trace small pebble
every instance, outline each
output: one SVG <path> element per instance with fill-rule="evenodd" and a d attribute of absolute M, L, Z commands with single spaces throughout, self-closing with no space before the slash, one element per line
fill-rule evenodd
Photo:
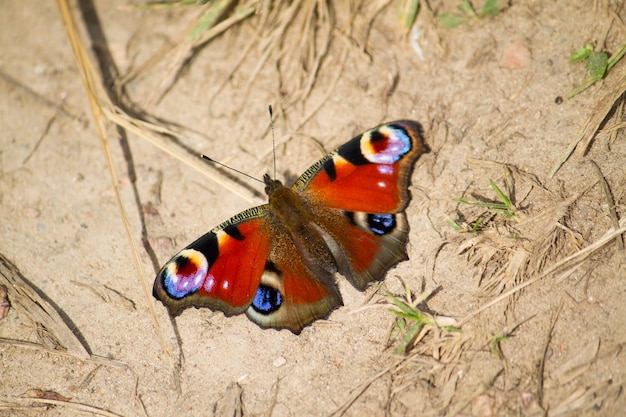
<path fill-rule="evenodd" d="M 41 64 L 36 66 L 35 65 L 34 72 L 36 75 L 43 75 L 45 74 L 47 69 L 47 65 L 45 64 Z"/>
<path fill-rule="evenodd" d="M 520 69 L 529 65 L 532 60 L 532 56 L 531 52 L 525 43 L 520 40 L 515 40 L 506 46 L 503 51 L 500 66 L 510 69 Z"/>
<path fill-rule="evenodd" d="M 284 357 L 279 357 L 273 361 L 273 365 L 278 368 L 286 364 L 287 361 L 286 360 Z"/>
<path fill-rule="evenodd" d="M 478 396 L 472 401 L 471 412 L 472 416 L 477 417 L 493 417 L 495 412 L 494 408 L 495 404 L 495 399 L 491 396 L 484 394 Z"/>
<path fill-rule="evenodd" d="M 36 218 L 40 217 L 41 212 L 37 208 L 31 207 L 27 207 L 22 210 L 22 215 L 27 218 Z"/>

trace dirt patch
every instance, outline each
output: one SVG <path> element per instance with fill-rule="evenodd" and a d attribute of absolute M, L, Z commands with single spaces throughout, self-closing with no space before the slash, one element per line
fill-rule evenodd
<path fill-rule="evenodd" d="M 623 132 L 624 63 L 618 63 L 604 80 L 572 99 L 554 103 L 586 77 L 585 67 L 567 62 L 573 50 L 592 42 L 598 50 L 619 51 L 625 36 L 623 3 L 515 2 L 496 16 L 470 20 L 452 30 L 437 24 L 436 15 L 456 11 L 457 1 L 423 2 L 415 27 L 408 32 L 398 23 L 395 2 L 327 4 L 302 1 L 266 8 L 233 20 L 203 48 L 173 49 L 149 69 L 141 66 L 161 49 L 189 42 L 179 35 L 198 13 L 197 7 L 130 9 L 123 2 L 82 2 L 70 11 L 79 24 L 79 38 L 91 47 L 89 59 L 102 80 L 100 98 L 111 97 L 132 119 L 119 112 L 102 116 L 132 236 L 139 249 L 142 278 L 138 277 L 93 117 L 58 8 L 50 2 L 28 8 L 16 2 L 5 3 L 0 18 L 0 121 L 0 221 L 4 277 L 10 307 L 3 297 L 0 327 L 0 415 L 189 415 L 443 415 L 614 416 L 626 408 L 623 389 L 626 367 L 625 251 L 617 230 L 624 227 L 626 141 Z M 191 309 L 171 322 L 164 308 L 144 292 L 160 267 L 174 253 L 227 218 L 262 201 L 261 186 L 202 167 L 221 182 L 217 183 L 177 158 L 202 166 L 196 155 L 201 152 L 259 178 L 273 167 L 267 104 L 274 104 L 278 177 L 293 179 L 324 154 L 366 129 L 397 118 L 421 121 L 431 151 L 417 163 L 411 185 L 409 259 L 389 272 L 382 286 L 358 292 L 338 276 L 345 305 L 296 336 L 288 331 L 262 330 L 244 317 Z M 393 354 L 404 334 L 398 332 L 383 290 L 404 298 L 405 284 L 417 295 L 431 293 L 417 305 L 429 317 L 451 317 L 460 330 L 426 325 L 402 356 Z M 584 157 L 573 155 L 553 177 L 549 175 L 589 119 L 594 133 Z M 139 119 L 175 132 L 175 140 L 148 143 L 140 135 Z M 494 203 L 502 203 L 490 181 L 511 201 L 507 213 Z M 154 308 L 161 336 L 151 313 Z"/>

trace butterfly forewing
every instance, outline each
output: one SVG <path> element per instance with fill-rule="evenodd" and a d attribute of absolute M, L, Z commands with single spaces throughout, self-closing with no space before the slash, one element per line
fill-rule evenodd
<path fill-rule="evenodd" d="M 156 278 L 153 291 L 155 297 L 163 302 L 168 308 L 171 314 L 175 315 L 187 307 L 207 307 L 221 310 L 230 315 L 244 312 L 253 300 L 261 280 L 261 275 L 271 247 L 271 232 L 268 205 L 251 208 L 235 216 L 214 229 L 188 246 L 166 263 Z"/>
<path fill-rule="evenodd" d="M 417 123 L 410 121 L 397 121 L 369 130 L 349 141 L 308 169 L 293 186 L 294 190 L 321 206 L 339 208 L 350 211 L 360 211 L 374 213 L 394 213 L 402 210 L 408 205 L 409 199 L 408 187 L 414 163 L 420 155 L 428 151 L 421 134 L 421 128 Z"/>

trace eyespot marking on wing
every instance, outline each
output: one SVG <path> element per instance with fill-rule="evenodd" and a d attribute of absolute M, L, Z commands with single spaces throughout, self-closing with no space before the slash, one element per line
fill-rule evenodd
<path fill-rule="evenodd" d="M 281 293 L 275 288 L 261 284 L 257 290 L 251 305 L 254 310 L 260 314 L 267 315 L 277 311 L 283 303 L 283 298 Z"/>
<path fill-rule="evenodd" d="M 396 220 L 394 214 L 368 214 L 367 219 L 368 227 L 374 234 L 379 235 L 383 235 L 387 234 L 391 232 L 395 229 L 396 225 Z"/>
<path fill-rule="evenodd" d="M 385 125 L 376 130 L 373 130 L 363 135 L 360 142 L 361 146 L 361 152 L 365 158 L 371 163 L 384 164 L 392 164 L 398 161 L 402 156 L 410 151 L 412 146 L 411 139 L 407 132 L 401 128 L 393 125 Z"/>
<path fill-rule="evenodd" d="M 265 266 L 262 281 L 258 288 L 251 305 L 251 308 L 257 313 L 264 316 L 270 315 L 280 309 L 284 301 L 284 297 L 281 291 L 282 289 L 281 283 L 282 277 L 282 273 L 272 261 L 268 261 Z"/>
<path fill-rule="evenodd" d="M 173 298 L 180 299 L 187 295 L 195 292 L 200 289 L 209 269 L 209 263 L 206 258 L 201 252 L 191 249 L 187 249 L 182 251 L 163 269 L 162 274 L 163 285 L 168 294 Z"/>
<path fill-rule="evenodd" d="M 347 219 L 352 225 L 359 226 L 361 229 L 369 231 L 378 236 L 386 235 L 392 232 L 396 229 L 397 225 L 396 214 L 376 214 L 346 211 L 344 214 Z"/>

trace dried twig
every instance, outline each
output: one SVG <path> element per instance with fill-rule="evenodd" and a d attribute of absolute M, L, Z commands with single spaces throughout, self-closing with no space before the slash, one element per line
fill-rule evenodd
<path fill-rule="evenodd" d="M 24 277 L 15 265 L 8 260 L 4 255 L 0 254 L 0 283 L 7 287 L 9 299 L 13 307 L 24 311 L 36 323 L 40 323 L 57 342 L 56 344 L 64 349 L 73 356 L 87 360 L 90 356 L 89 350 L 72 329 L 73 325 L 67 322 L 69 318 L 63 316 L 47 297 Z"/>
<path fill-rule="evenodd" d="M 595 161 L 590 161 L 590 162 L 596 173 L 604 194 L 607 204 L 609 212 L 609 216 L 612 222 L 615 229 L 619 228 L 619 220 L 617 214 L 614 200 L 610 189 L 606 180 L 599 167 Z M 617 246 L 620 251 L 624 251 L 624 244 L 622 236 L 618 236 L 616 239 Z"/>
<path fill-rule="evenodd" d="M 103 108 L 112 106 L 106 95 L 101 92 L 101 83 L 96 82 L 97 76 L 81 40 L 67 0 L 57 0 L 58 5 L 76 61 L 77 65 L 90 106 L 93 115 L 94 123 L 105 157 L 110 175 L 111 181 L 129 243 L 132 249 L 136 271 L 141 283 L 156 331 L 160 341 L 161 347 L 166 354 L 171 366 L 174 367 L 160 323 L 157 319 L 151 295 L 151 285 L 147 283 L 144 277 L 142 265 L 132 232 L 129 220 L 122 202 L 117 172 L 112 158 L 106 131 L 106 120 Z"/>
<path fill-rule="evenodd" d="M 561 311 L 563 307 L 563 302 L 561 302 L 557 310 L 553 316 L 551 322 L 550 327 L 546 333 L 545 338 L 542 349 L 542 355 L 541 359 L 540 364 L 537 370 L 537 400 L 540 407 L 545 410 L 545 407 L 543 403 L 544 385 L 545 362 L 546 362 L 548 352 L 549 344 L 552 338 L 553 331 Z"/>
<path fill-rule="evenodd" d="M 101 408 L 86 404 L 69 401 L 65 401 L 61 400 L 44 398 L 35 398 L 27 397 L 23 398 L 17 397 L 12 397 L 10 402 L 2 403 L 5 401 L 0 401 L 0 410 L 33 409 L 31 408 L 39 407 L 39 404 L 44 405 L 59 406 L 67 408 L 74 412 L 81 412 L 108 417 L 122 417 L 120 415 Z"/>

